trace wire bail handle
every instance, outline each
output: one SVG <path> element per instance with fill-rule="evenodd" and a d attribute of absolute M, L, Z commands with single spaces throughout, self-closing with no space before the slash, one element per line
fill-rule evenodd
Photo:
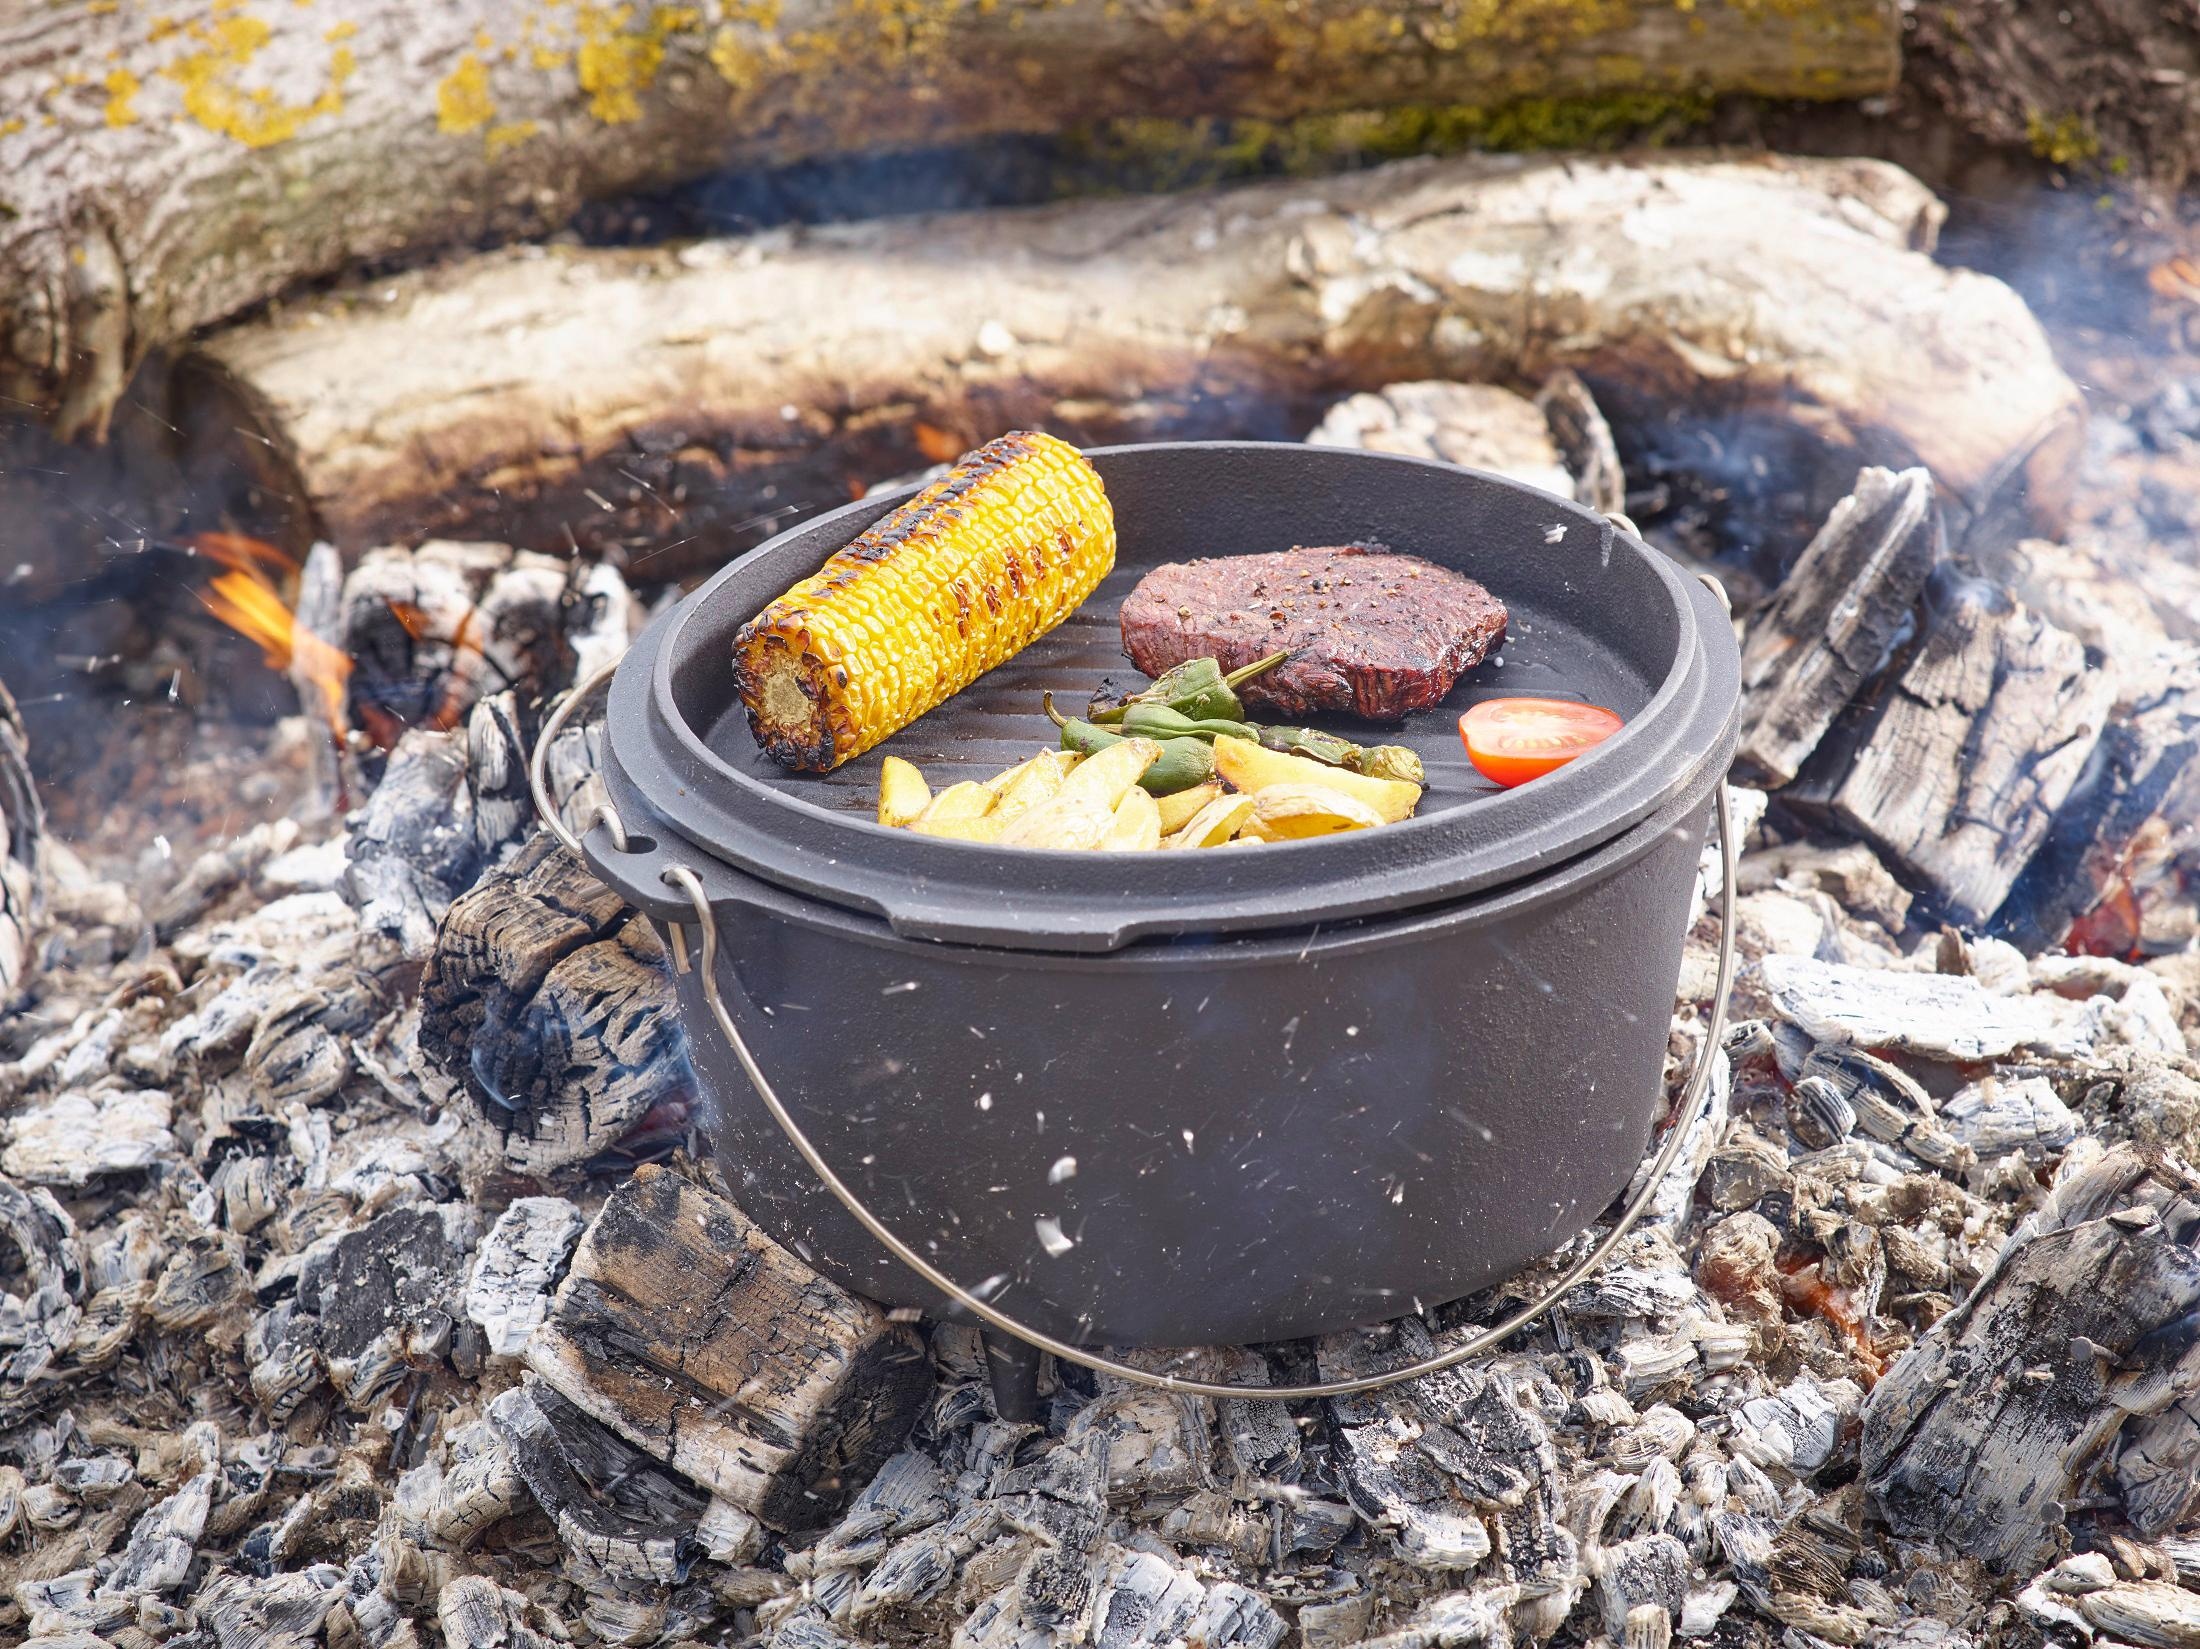
<path fill-rule="evenodd" d="M 1644 1180 L 1611 1228 L 1550 1287 L 1497 1322 L 1438 1354 L 1380 1374 L 1285 1387 L 1227 1385 L 1141 1369 L 1054 1338 L 984 1300 L 946 1275 L 890 1229 L 836 1172 L 799 1125 L 761 1067 L 721 995 L 717 964 L 721 940 L 711 903 L 698 875 L 684 865 L 666 868 L 660 878 L 687 896 L 701 947 L 694 970 L 705 1003 L 767 1112 L 821 1183 L 874 1240 L 939 1293 L 984 1323 L 1058 1359 L 1147 1388 L 1216 1399 L 1309 1400 L 1371 1392 L 1447 1370 L 1491 1351 L 1546 1313 L 1609 1258 L 1646 1212 L 1706 1111 L 1713 1067 L 1724 1042 L 1735 964 L 1734 940 L 1737 856 L 1728 791 L 1722 779 L 1714 795 L 1721 856 L 1718 969 L 1711 1016 L 1686 1082 L 1674 1121 Z M 586 862 L 580 838 L 563 823 L 547 792 L 546 761 L 550 745 L 578 705 L 609 678 L 616 666 L 608 666 L 571 690 L 546 721 L 529 760 L 530 787 L 544 825 L 562 845 Z M 609 800 L 597 804 L 585 829 L 602 824 L 618 852 L 627 850 L 627 832 Z M 684 924 L 670 924 L 677 967 L 685 973 L 690 967 Z M 1713 579 L 1705 579 L 1724 605 L 1726 596 Z"/>

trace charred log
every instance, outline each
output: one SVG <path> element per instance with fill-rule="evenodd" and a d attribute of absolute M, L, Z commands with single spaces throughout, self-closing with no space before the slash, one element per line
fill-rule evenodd
<path fill-rule="evenodd" d="M 1743 653 L 1743 722 L 1736 760 L 1741 775 L 1773 788 L 1789 783 L 1863 683 L 1885 666 L 1898 640 L 1910 626 L 1914 605 L 1942 551 L 1942 536 L 1929 473 L 1867 468 L 1790 571 L 1771 610 L 1749 626 Z"/>
<path fill-rule="evenodd" d="M 830 1517 L 902 1442 L 925 1400 L 932 1376 L 912 1332 L 820 1277 L 750 1224 L 733 1205 L 663 1168 L 644 1166 L 608 1202 L 577 1251 L 548 1321 L 530 1341 L 526 1361 L 553 1389 L 644 1451 L 775 1528 L 808 1528 Z"/>
<path fill-rule="evenodd" d="M 2115 697 L 2114 678 L 2073 638 L 1996 588 L 1949 565 L 1929 583 L 1916 641 L 1887 671 L 1880 686 L 1841 717 L 1789 793 L 1798 801 L 1819 807 L 1923 885 L 1940 911 L 1960 924 L 1980 923 L 2000 906 L 2081 777 Z"/>
<path fill-rule="evenodd" d="M 2064 942 L 2076 923 L 2115 901 L 2091 937 L 2096 949 L 2125 954 L 2139 947 L 2143 922 L 2130 893 L 2135 882 L 2171 856 L 2176 826 L 2193 815 L 2187 800 L 2194 756 L 2200 752 L 2200 670 L 2187 660 L 2133 703 L 2119 706 L 2050 827 L 2045 842 L 1995 914 L 1989 930 L 2033 954 Z"/>
<path fill-rule="evenodd" d="M 2179 1166 L 2119 1149 L 2058 1187 L 2047 1209 L 2011 1239 L 1979 1286 L 1889 1371 L 1865 1409 L 1862 1463 L 1866 1481 L 1896 1531 L 1909 1538 L 1938 1538 L 2002 1571 L 2020 1569 L 2044 1552 L 2064 1507 L 2129 1418 L 2164 1411 L 2200 1377 L 2200 1353 L 2191 1326 L 2200 1315 L 2200 1260 L 2187 1240 L 2200 1213 L 2200 1186 Z"/>
<path fill-rule="evenodd" d="M 895 220 L 649 252 L 514 250 L 314 300 L 212 338 L 179 368 L 172 421 L 250 449 L 269 499 L 349 552 L 423 530 L 624 551 L 653 577 L 674 576 L 751 544 L 791 507 L 845 497 L 850 476 L 893 474 L 1017 424 L 1089 442 L 1149 435 L 1301 433 L 1337 395 L 1413 377 L 1532 384 L 1571 368 L 1593 386 L 1622 441 L 1672 408 L 1774 432 L 1830 504 L 1866 459 L 1930 468 L 1946 507 L 1969 516 L 2014 491 L 2045 521 L 2060 517 L 2071 480 L 2078 397 L 2022 303 L 2001 284 L 1929 259 L 1941 208 L 1912 178 L 1882 163 L 1739 160 L 1705 154 L 1630 161 L 1449 160 L 1204 196 Z M 924 269 L 924 303 L 908 303 L 911 268 Z"/>
<path fill-rule="evenodd" d="M 464 1088 L 499 1139 L 507 1167 L 542 1175 L 575 1164 L 611 1146 L 659 1105 L 683 1106 L 690 1084 L 664 953 L 649 925 L 545 833 L 452 905 L 436 936 L 422 981 L 420 1046 L 425 1057 L 450 1081 Z"/>

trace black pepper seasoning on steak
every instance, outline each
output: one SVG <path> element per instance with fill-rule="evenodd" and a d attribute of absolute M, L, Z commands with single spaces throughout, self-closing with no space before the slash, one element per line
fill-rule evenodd
<path fill-rule="evenodd" d="M 1393 721 L 1441 702 L 1461 673 L 1479 663 L 1505 633 L 1507 609 L 1478 582 L 1418 557 L 1391 552 L 1380 544 L 1355 544 L 1163 564 L 1145 576 L 1120 609 L 1125 654 L 1149 677 L 1195 657 L 1215 657 L 1227 673 L 1283 648 L 1292 654 L 1282 665 L 1240 685 L 1239 694 L 1248 705 L 1294 718 L 1321 711 L 1345 712 L 1372 720 Z"/>

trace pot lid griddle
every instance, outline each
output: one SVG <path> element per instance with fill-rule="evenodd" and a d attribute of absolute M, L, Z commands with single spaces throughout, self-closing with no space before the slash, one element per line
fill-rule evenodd
<path fill-rule="evenodd" d="M 917 489 L 878 494 L 790 530 L 727 567 L 653 624 L 620 667 L 610 698 L 610 758 L 666 824 L 724 864 L 834 905 L 881 915 L 900 935 L 1023 949 L 1108 950 L 1139 937 L 1299 927 L 1422 906 L 1499 886 L 1574 857 L 1643 819 L 1729 750 L 1737 708 L 1738 666 L 1732 633 L 1713 597 L 1656 552 L 1583 507 L 1523 485 L 1448 465 L 1356 450 L 1255 443 L 1181 443 L 1092 451 L 1116 512 L 1119 546 L 1115 572 L 1069 621 L 878 747 L 827 775 L 790 774 L 758 751 L 731 687 L 731 636 L 749 616 Z M 1190 853 L 1090 854 L 1003 849 L 888 830 L 875 823 L 879 765 L 889 753 L 917 763 L 933 786 L 991 775 L 1055 742 L 1040 691 L 1073 714 L 1103 677 L 1133 687 L 1145 679 L 1122 657 L 1116 613 L 1143 572 L 1164 561 L 1368 539 L 1456 568 L 1490 586 L 1512 613 L 1506 640 L 1436 708 L 1395 727 L 1332 718 L 1317 723 L 1360 741 L 1410 744 L 1426 764 L 1428 789 L 1412 821 L 1308 842 Z M 1489 785 L 1464 758 L 1456 717 L 1475 700 L 1519 693 L 1588 700 L 1619 711 L 1628 726 L 1567 768 L 1511 792 Z"/>

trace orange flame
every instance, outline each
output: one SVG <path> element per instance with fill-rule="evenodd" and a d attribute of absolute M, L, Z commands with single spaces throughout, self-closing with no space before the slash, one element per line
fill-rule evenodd
<path fill-rule="evenodd" d="M 307 629 L 299 628 L 267 570 L 296 571 L 296 563 L 276 547 L 243 535 L 211 532 L 194 536 L 193 550 L 230 569 L 216 576 L 200 597 L 212 615 L 258 645 L 268 666 L 310 683 L 320 696 L 323 718 L 340 749 L 346 725 L 345 694 L 353 663 L 347 655 Z"/>

